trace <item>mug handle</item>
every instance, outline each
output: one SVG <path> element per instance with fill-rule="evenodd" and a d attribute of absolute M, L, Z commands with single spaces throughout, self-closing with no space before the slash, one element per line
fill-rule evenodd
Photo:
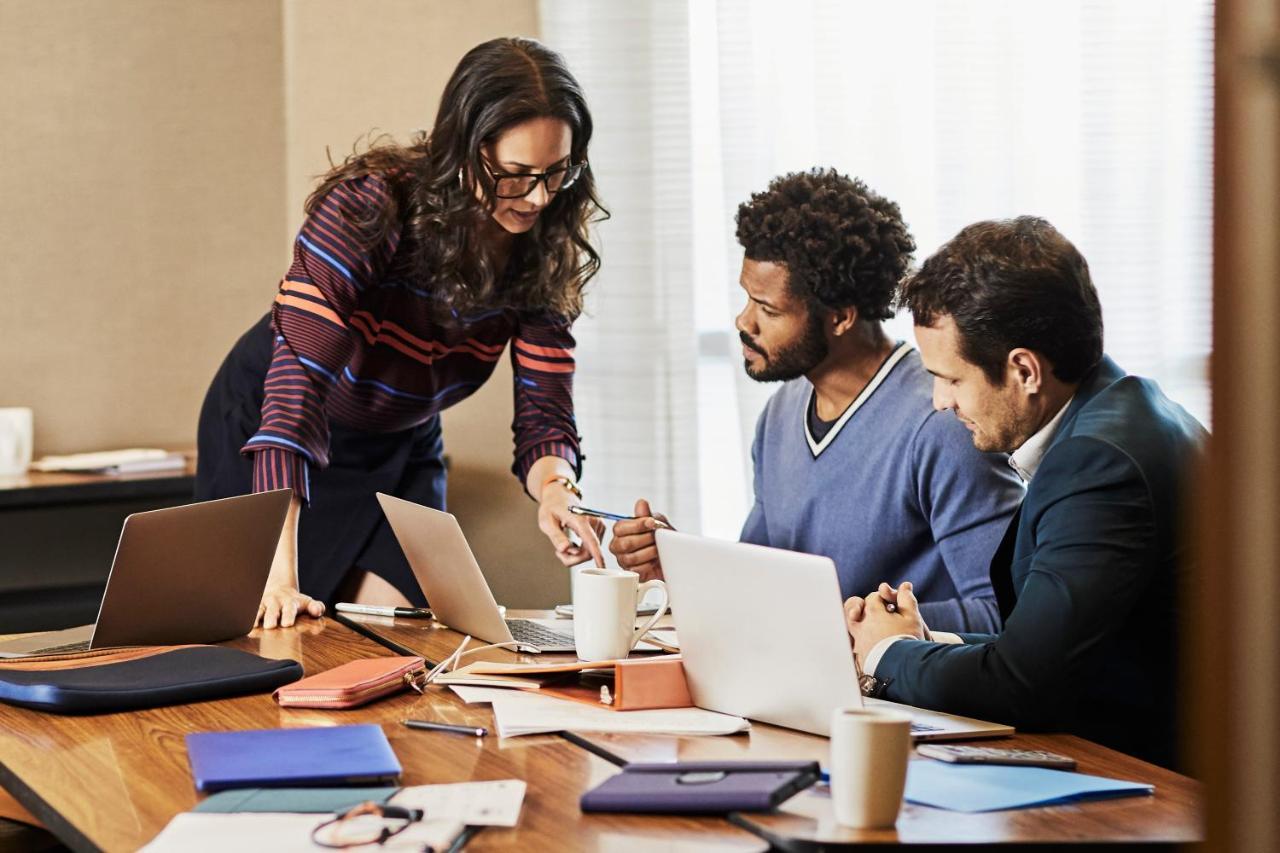
<path fill-rule="evenodd" d="M 669 607 L 669 594 L 664 582 L 660 580 L 654 579 L 641 584 L 637 588 L 636 604 L 637 608 L 648 590 L 657 588 L 662 590 L 662 601 L 661 605 L 642 627 L 635 630 L 630 648 L 634 649 L 641 639 L 666 613 Z"/>

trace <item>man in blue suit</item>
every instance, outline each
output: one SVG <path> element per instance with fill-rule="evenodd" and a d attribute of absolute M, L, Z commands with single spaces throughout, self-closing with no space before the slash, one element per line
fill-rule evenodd
<path fill-rule="evenodd" d="M 1013 724 L 1021 729 L 1069 732 L 1166 766 L 1176 763 L 1178 596 L 1189 560 L 1180 521 L 1189 472 L 1207 436 L 1202 426 L 1149 380 L 1127 375 L 1103 352 L 1101 308 L 1084 259 L 1070 242 L 1043 219 L 1025 217 L 968 225 L 902 285 L 901 303 L 912 311 L 923 366 L 934 376 L 934 406 L 951 410 L 969 428 L 978 450 L 1012 452 L 1011 463 L 1029 487 L 992 562 L 991 576 L 1004 629 L 994 635 L 931 634 L 921 618 L 909 583 L 846 601 L 846 614 L 866 690 L 893 701 Z"/>

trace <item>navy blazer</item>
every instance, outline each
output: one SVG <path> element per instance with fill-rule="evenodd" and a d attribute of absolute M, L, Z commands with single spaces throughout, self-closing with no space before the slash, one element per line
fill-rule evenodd
<path fill-rule="evenodd" d="M 1127 375 L 1106 356 L 1078 387 L 991 565 L 992 581 L 1005 627 L 997 635 L 964 635 L 964 646 L 902 640 L 889 647 L 876 668 L 876 676 L 886 683 L 885 699 L 1011 724 L 1020 729 L 1069 732 L 1168 767 L 1176 763 L 1178 596 L 1190 563 L 1180 524 L 1187 478 L 1208 434 L 1185 410 L 1165 397 L 1154 382 Z"/>

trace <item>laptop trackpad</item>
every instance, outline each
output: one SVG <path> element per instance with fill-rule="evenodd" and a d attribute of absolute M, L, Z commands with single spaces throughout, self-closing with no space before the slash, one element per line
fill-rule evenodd
<path fill-rule="evenodd" d="M 89 642 L 95 626 L 91 624 L 62 630 L 35 634 L 0 644 L 0 658 L 9 658 L 29 656 L 51 648 L 79 642 Z"/>

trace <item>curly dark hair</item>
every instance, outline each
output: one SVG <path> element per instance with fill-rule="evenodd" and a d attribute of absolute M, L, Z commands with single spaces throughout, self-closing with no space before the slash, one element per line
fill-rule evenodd
<path fill-rule="evenodd" d="M 967 226 L 926 260 L 921 268 L 903 282 L 899 304 L 910 310 L 917 325 L 930 326 L 942 315 L 952 316 L 959 333 L 962 356 L 979 367 L 993 384 L 1002 380 L 1009 351 L 1021 347 L 1045 354 L 1055 376 L 1064 382 L 1079 382 L 1103 357 L 1103 321 L 1100 303 L 1085 259 L 1072 243 L 1043 218 L 1024 216 L 1009 220 L 982 221 Z"/>
<path fill-rule="evenodd" d="M 755 193 L 738 208 L 736 236 L 749 260 L 778 262 L 787 266 L 790 289 L 813 305 L 836 309 L 854 306 L 862 319 L 883 320 L 893 316 L 892 301 L 897 283 L 909 267 L 915 246 L 896 204 L 873 192 L 861 180 L 844 176 L 832 169 L 815 169 L 805 172 L 791 173 L 775 178 L 764 192 Z"/>
<path fill-rule="evenodd" d="M 444 308 L 464 311 L 503 308 L 554 312 L 573 319 L 581 313 L 583 289 L 601 263 L 587 236 L 589 223 L 609 217 L 597 196 L 589 167 L 574 184 L 558 193 L 529 232 L 513 240 L 507 279 L 476 237 L 496 206 L 492 182 L 481 158 L 481 149 L 515 124 L 544 116 L 566 121 L 572 132 L 570 162 L 585 163 L 593 126 L 582 90 L 560 55 L 536 41 L 524 38 L 497 38 L 474 47 L 460 61 L 443 92 L 432 131 L 418 134 L 405 146 L 380 138 L 324 175 L 304 206 L 309 215 L 339 183 L 373 174 L 389 179 L 391 202 L 376 209 L 368 219 L 351 222 L 367 246 L 382 244 L 398 229 L 409 243 L 413 279 L 430 284 Z M 474 189 L 481 186 L 485 200 L 478 201 Z"/>

